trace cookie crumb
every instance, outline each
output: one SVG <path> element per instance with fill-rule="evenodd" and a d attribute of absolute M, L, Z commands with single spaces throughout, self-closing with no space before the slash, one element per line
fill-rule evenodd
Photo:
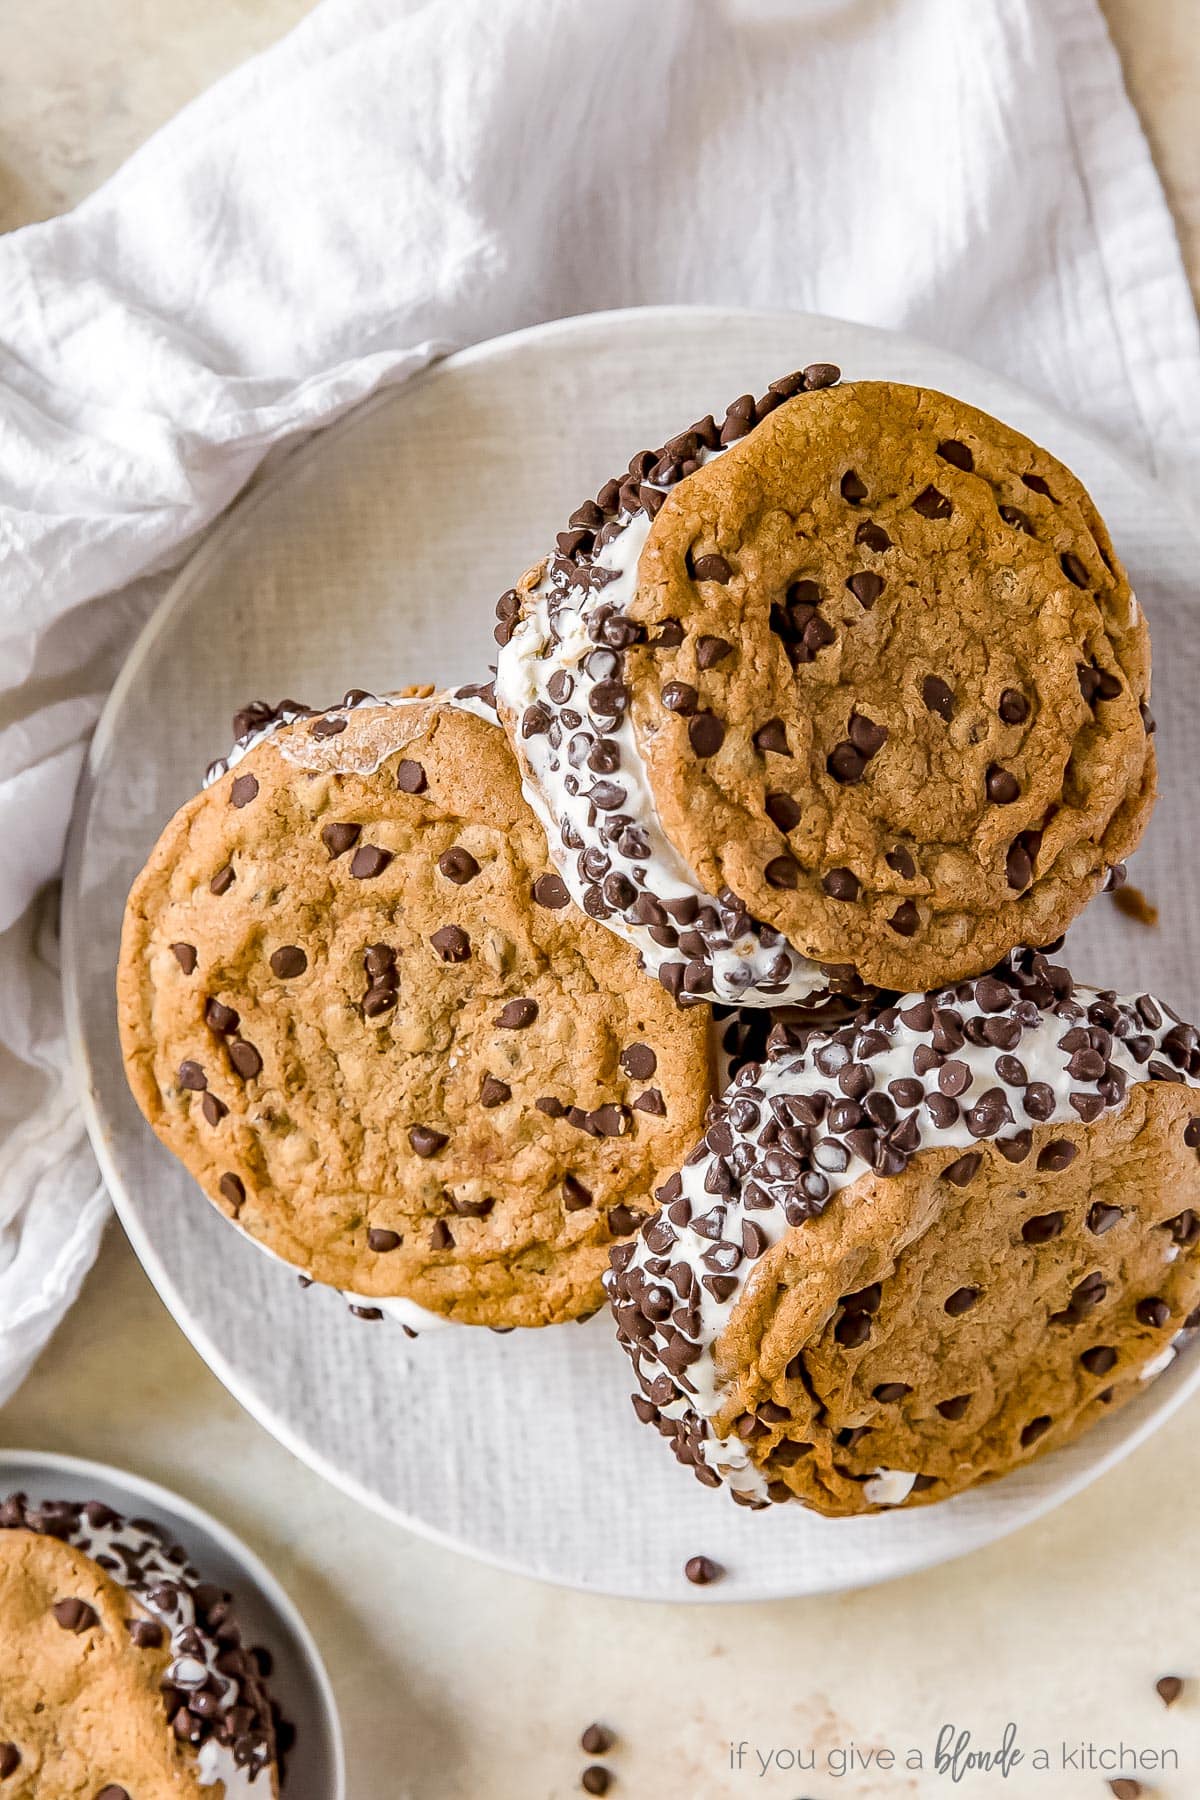
<path fill-rule="evenodd" d="M 703 1586 L 709 1585 L 721 1579 L 726 1572 L 722 1566 L 706 1556 L 699 1555 L 691 1558 L 685 1563 L 684 1572 L 687 1580 L 694 1585 Z"/>
<path fill-rule="evenodd" d="M 1156 927 L 1159 922 L 1159 910 L 1147 897 L 1141 889 L 1131 885 L 1125 885 L 1113 891 L 1112 897 L 1117 910 L 1123 915 L 1147 927 Z"/>
<path fill-rule="evenodd" d="M 1168 1675 L 1159 1679 L 1156 1683 L 1156 1691 L 1165 1707 L 1171 1707 L 1182 1693 L 1184 1684 L 1182 1678 L 1175 1675 Z"/>

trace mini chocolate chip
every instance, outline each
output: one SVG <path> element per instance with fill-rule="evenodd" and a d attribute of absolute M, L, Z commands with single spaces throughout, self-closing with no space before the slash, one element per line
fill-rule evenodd
<path fill-rule="evenodd" d="M 974 468 L 974 461 L 972 453 L 968 446 L 957 440 L 948 439 L 938 443 L 936 452 L 939 457 L 964 472 L 971 472 Z"/>
<path fill-rule="evenodd" d="M 648 1080 L 656 1072 L 657 1060 L 655 1051 L 644 1043 L 633 1043 L 621 1052 L 619 1060 L 623 1070 L 632 1079 L 640 1081 Z"/>
<path fill-rule="evenodd" d="M 779 890 L 793 890 L 798 887 L 801 872 L 800 865 L 788 854 L 770 860 L 765 866 L 764 875 L 768 885 Z"/>
<path fill-rule="evenodd" d="M 953 691 L 943 679 L 934 675 L 927 675 L 922 684 L 922 699 L 927 709 L 936 713 L 947 722 L 951 722 L 955 709 L 955 696 Z"/>
<path fill-rule="evenodd" d="M 800 806 L 790 794 L 780 791 L 774 791 L 767 794 L 765 802 L 765 812 L 778 829 L 785 834 L 794 829 L 801 819 L 802 813 Z"/>
<path fill-rule="evenodd" d="M 1029 714 L 1030 708 L 1027 698 L 1018 690 L 1011 688 L 1002 691 L 998 705 L 998 715 L 1005 724 L 1014 725 L 1023 723 Z"/>
<path fill-rule="evenodd" d="M 51 1610 L 56 1621 L 63 1630 L 76 1634 L 93 1629 L 99 1622 L 98 1615 L 93 1607 L 77 1597 L 71 1597 L 54 1602 Z"/>
<path fill-rule="evenodd" d="M 512 1090 L 509 1084 L 489 1074 L 485 1074 L 480 1091 L 480 1105 L 489 1109 L 505 1103 L 510 1099 Z"/>
<path fill-rule="evenodd" d="M 204 1117 L 211 1127 L 218 1125 L 228 1112 L 226 1104 L 210 1092 L 206 1092 L 201 1102 L 201 1108 Z"/>
<path fill-rule="evenodd" d="M 235 877 L 235 872 L 231 864 L 226 864 L 212 878 L 209 884 L 210 892 L 218 897 L 224 895 L 234 883 Z"/>
<path fill-rule="evenodd" d="M 920 926 L 920 915 L 916 904 L 910 899 L 902 902 L 888 921 L 889 927 L 902 937 L 912 937 Z"/>
<path fill-rule="evenodd" d="M 245 1080 L 254 1079 L 261 1072 L 263 1065 L 261 1056 L 253 1044 L 243 1039 L 235 1039 L 228 1047 L 229 1059 L 234 1069 Z"/>
<path fill-rule="evenodd" d="M 841 377 L 841 371 L 839 367 L 830 363 L 814 363 L 806 367 L 802 372 L 803 386 L 806 391 L 814 391 L 827 388 L 837 384 Z"/>
<path fill-rule="evenodd" d="M 861 780 L 865 770 L 867 759 L 850 741 L 842 741 L 834 747 L 827 759 L 827 770 L 834 780 L 844 785 L 853 784 Z"/>
<path fill-rule="evenodd" d="M 1062 1234 L 1065 1224 L 1065 1214 L 1059 1210 L 1045 1214 L 1033 1216 L 1026 1220 L 1022 1227 L 1022 1238 L 1026 1243 L 1038 1245 L 1051 1241 Z"/>
<path fill-rule="evenodd" d="M 367 1232 L 367 1247 L 373 1252 L 379 1254 L 387 1254 L 399 1248 L 403 1240 L 400 1234 L 392 1229 L 372 1227 Z"/>
<path fill-rule="evenodd" d="M 693 1556 L 685 1563 L 684 1572 L 686 1579 L 694 1585 L 704 1586 L 719 1580 L 725 1572 L 722 1566 L 706 1556 Z"/>
<path fill-rule="evenodd" d="M 350 873 L 353 878 L 361 880 L 374 878 L 381 874 L 393 858 L 393 853 L 381 847 L 367 844 L 362 846 L 356 850 L 350 864 Z"/>
<path fill-rule="evenodd" d="M 1019 797 L 1020 789 L 1018 781 L 1013 773 L 993 763 L 987 770 L 985 785 L 988 799 L 996 804 L 1010 804 Z"/>
<path fill-rule="evenodd" d="M 470 940 L 466 931 L 456 925 L 446 925 L 431 934 L 430 942 L 444 963 L 456 964 L 464 962 L 470 958 L 471 953 Z"/>
<path fill-rule="evenodd" d="M 923 517 L 930 520 L 943 520 L 951 517 L 952 505 L 948 498 L 935 487 L 930 484 L 913 500 L 913 508 Z"/>
<path fill-rule="evenodd" d="M 545 909 L 558 910 L 569 904 L 569 895 L 563 880 L 556 873 L 545 873 L 535 878 L 532 888 L 534 902 Z"/>
<path fill-rule="evenodd" d="M 408 1135 L 410 1144 L 415 1154 L 424 1159 L 430 1158 L 437 1154 L 449 1141 L 448 1135 L 437 1131 L 426 1125 L 418 1124 L 409 1128 Z"/>
<path fill-rule="evenodd" d="M 438 859 L 438 868 L 441 874 L 456 885 L 463 885 L 469 882 L 479 873 L 480 865 L 469 851 L 460 845 L 456 845 L 444 852 Z"/>
<path fill-rule="evenodd" d="M 871 610 L 884 588 L 884 580 L 875 571 L 859 571 L 852 574 L 846 581 L 845 586 L 865 610 Z"/>
<path fill-rule="evenodd" d="M 207 1076 L 198 1062 L 186 1059 L 180 1063 L 177 1075 L 178 1085 L 186 1091 L 203 1092 L 207 1087 Z"/>
<path fill-rule="evenodd" d="M 568 1211 L 580 1211 L 590 1206 L 593 1201 L 592 1192 L 572 1174 L 568 1173 L 564 1176 L 562 1186 L 564 1208 Z"/>
<path fill-rule="evenodd" d="M 1051 1428 L 1052 1420 L 1049 1416 L 1042 1415 L 1029 1422 L 1022 1431 L 1020 1440 L 1022 1447 L 1028 1447 L 1042 1437 Z"/>
<path fill-rule="evenodd" d="M 710 553 L 697 558 L 692 564 L 692 573 L 695 580 L 728 583 L 732 578 L 733 570 L 724 557 L 717 553 Z"/>
<path fill-rule="evenodd" d="M 259 790 L 259 783 L 253 774 L 245 774 L 235 778 L 231 785 L 229 798 L 235 808 L 243 808 L 257 797 Z"/>
<path fill-rule="evenodd" d="M 822 887 L 825 893 L 838 901 L 853 902 L 858 899 L 860 892 L 860 884 L 853 872 L 845 868 L 835 868 L 827 873 L 822 879 Z"/>
<path fill-rule="evenodd" d="M 944 1309 L 947 1314 L 957 1318 L 975 1306 L 981 1296 L 981 1290 L 967 1285 L 954 1291 L 944 1302 Z"/>
<path fill-rule="evenodd" d="M 304 973 L 308 965 L 307 955 L 301 947 L 293 945 L 283 945 L 272 953 L 269 960 L 273 973 L 281 979 L 292 979 Z"/>
<path fill-rule="evenodd" d="M 1139 1301 L 1135 1309 L 1135 1315 L 1139 1323 L 1150 1328 L 1159 1329 L 1168 1322 L 1170 1315 L 1170 1308 L 1162 1298 L 1150 1297 Z"/>
<path fill-rule="evenodd" d="M 706 671 L 716 666 L 732 652 L 733 646 L 729 641 L 717 636 L 703 636 L 698 640 L 696 656 L 697 666 L 701 671 Z"/>
<path fill-rule="evenodd" d="M 1102 1377 L 1111 1371 L 1118 1359 L 1116 1350 L 1109 1346 L 1095 1346 L 1087 1350 L 1080 1355 L 1079 1361 L 1088 1373 L 1096 1377 Z"/>
<path fill-rule="evenodd" d="M 530 998 L 517 998 L 505 1004 L 495 1021 L 496 1025 L 503 1029 L 520 1030 L 529 1027 L 537 1018 L 539 1010 L 537 1002 Z"/>
<path fill-rule="evenodd" d="M 331 823 L 322 828 L 321 836 L 331 859 L 335 859 L 346 853 L 357 842 L 362 830 L 361 825 L 350 823 Z"/>
<path fill-rule="evenodd" d="M 427 781 L 425 770 L 419 762 L 406 758 L 399 762 L 396 772 L 396 786 L 400 791 L 413 795 L 418 795 L 426 791 Z"/>
<path fill-rule="evenodd" d="M 760 752 L 778 754 L 790 757 L 792 753 L 788 745 L 784 723 L 781 718 L 772 718 L 759 727 L 753 734 L 753 743 Z"/>
<path fill-rule="evenodd" d="M 234 1172 L 226 1172 L 221 1177 L 218 1184 L 219 1192 L 237 1214 L 245 1200 L 245 1188 L 240 1178 Z"/>
<path fill-rule="evenodd" d="M 697 757 L 708 758 L 715 754 L 723 744 L 726 732 L 724 723 L 711 712 L 698 712 L 688 722 L 688 736 L 691 747 Z"/>

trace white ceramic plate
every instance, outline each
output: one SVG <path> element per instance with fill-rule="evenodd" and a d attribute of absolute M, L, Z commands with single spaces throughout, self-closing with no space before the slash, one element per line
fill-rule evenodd
<path fill-rule="evenodd" d="M 149 1518 L 162 1525 L 205 1578 L 234 1593 L 247 1644 L 265 1646 L 274 1658 L 269 1687 L 298 1733 L 295 1748 L 289 1758 L 284 1800 L 345 1800 L 345 1774 L 342 1736 L 332 1688 L 315 1642 L 296 1607 L 268 1569 L 229 1529 L 180 1495 L 114 1467 L 78 1458 L 30 1451 L 0 1449 L 0 1498 L 21 1490 L 33 1500 L 100 1501 L 125 1514 Z"/>
<path fill-rule="evenodd" d="M 409 1527 L 498 1564 L 566 1584 L 623 1595 L 714 1600 L 803 1594 L 876 1582 L 955 1555 L 1019 1527 L 1089 1482 L 1147 1435 L 1200 1381 L 1200 1357 L 1186 1356 L 1139 1399 L 1072 1448 L 944 1506 L 832 1524 L 790 1507 L 752 1516 L 696 1483 L 631 1413 L 628 1369 L 605 1320 L 539 1333 L 436 1332 L 411 1343 L 394 1325 L 356 1322 L 331 1292 L 308 1291 L 220 1220 L 143 1124 L 124 1085 L 115 1032 L 113 978 L 124 895 L 161 826 L 227 742 L 230 713 L 253 696 L 330 700 L 349 687 L 481 679 L 490 660 L 493 599 L 548 546 L 572 509 L 637 450 L 808 361 L 836 361 L 850 377 L 892 377 L 942 387 L 987 408 L 1044 443 L 1079 471 L 1102 505 L 1153 625 L 1160 678 L 1155 697 L 1165 794 L 1135 874 L 1165 908 L 1157 933 L 1127 922 L 1102 900 L 1073 935 L 1071 959 L 1082 978 L 1161 990 L 1194 1015 L 1200 1001 L 1197 845 L 1188 790 L 1200 757 L 1200 664 L 1192 605 L 1200 548 L 1172 500 L 1109 447 L 986 370 L 893 334 L 811 316 L 670 308 L 595 315 L 518 333 L 457 355 L 311 442 L 233 509 L 184 570 L 135 648 L 98 727 L 80 792 L 68 860 L 64 918 L 67 1009 L 89 1128 L 118 1210 L 139 1255 L 179 1323 L 222 1380 L 267 1428 L 332 1481 Z M 728 1579 L 702 1591 L 683 1582 L 682 1562 L 700 1551 L 727 1565 Z"/>

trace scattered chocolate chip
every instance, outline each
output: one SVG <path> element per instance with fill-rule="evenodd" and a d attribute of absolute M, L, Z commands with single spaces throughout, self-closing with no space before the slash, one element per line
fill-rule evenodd
<path fill-rule="evenodd" d="M 1003 723 L 1010 725 L 1016 725 L 1024 722 L 1029 715 L 1030 707 L 1028 700 L 1019 690 L 1009 688 L 1002 692 L 998 705 L 998 714 Z"/>
<path fill-rule="evenodd" d="M 1157 926 L 1159 921 L 1159 910 L 1138 887 L 1127 884 L 1113 890 L 1113 900 L 1117 910 L 1125 916 L 1144 926 L 1152 928 Z"/>
<path fill-rule="evenodd" d="M 948 498 L 935 487 L 930 484 L 913 500 L 913 508 L 923 517 L 930 520 L 943 520 L 951 517 L 952 505 Z"/>
<path fill-rule="evenodd" d="M 235 1039 L 228 1047 L 229 1059 L 235 1071 L 245 1080 L 255 1079 L 261 1072 L 263 1065 L 261 1056 L 253 1044 L 243 1039 Z"/>
<path fill-rule="evenodd" d="M 987 770 L 985 784 L 988 799 L 996 804 L 1010 804 L 1019 797 L 1020 789 L 1018 781 L 1013 773 L 993 763 Z"/>
<path fill-rule="evenodd" d="M 759 727 L 753 734 L 753 744 L 761 753 L 772 753 L 790 757 L 791 753 L 787 740 L 785 726 L 781 718 L 772 718 Z"/>
<path fill-rule="evenodd" d="M 873 571 L 857 571 L 847 578 L 845 585 L 865 610 L 871 610 L 883 590 L 884 584 L 882 577 Z"/>
<path fill-rule="evenodd" d="M 182 942 L 171 944 L 170 948 L 182 972 L 186 975 L 190 975 L 194 972 L 197 965 L 197 952 L 195 946 Z"/>
<path fill-rule="evenodd" d="M 686 1579 L 694 1585 L 703 1586 L 708 1585 L 722 1578 L 725 1572 L 722 1566 L 706 1556 L 693 1556 L 685 1563 L 684 1572 Z"/>
<path fill-rule="evenodd" d="M 502 1029 L 520 1030 L 529 1027 L 537 1018 L 539 1010 L 537 1002 L 530 998 L 519 998 L 506 1003 L 494 1022 Z"/>
<path fill-rule="evenodd" d="M 353 878 L 361 880 L 375 878 L 384 871 L 393 858 L 393 853 L 376 845 L 363 845 L 355 851 L 350 864 L 350 873 Z"/>
<path fill-rule="evenodd" d="M 721 749 L 726 733 L 725 724 L 711 712 L 697 712 L 688 722 L 688 736 L 691 747 L 696 756 L 707 759 Z"/>
<path fill-rule="evenodd" d="M 466 931 L 455 925 L 446 925 L 431 934 L 430 942 L 443 962 L 453 964 L 462 963 L 469 959 L 471 954 L 470 940 Z"/>
<path fill-rule="evenodd" d="M 415 1154 L 422 1158 L 432 1158 L 449 1142 L 448 1135 L 437 1131 L 426 1125 L 418 1124 L 409 1128 L 408 1136 L 410 1144 Z"/>
<path fill-rule="evenodd" d="M 186 1059 L 180 1063 L 177 1075 L 178 1086 L 187 1091 L 202 1092 L 207 1088 L 207 1076 L 198 1062 Z"/>
<path fill-rule="evenodd" d="M 612 1774 L 608 1768 L 600 1764 L 593 1764 L 585 1768 L 581 1776 L 581 1786 L 584 1792 L 590 1795 L 599 1796 L 607 1794 L 612 1782 Z"/>
<path fill-rule="evenodd" d="M 99 1622 L 98 1615 L 93 1607 L 77 1597 L 71 1597 L 54 1602 L 51 1610 L 56 1621 L 63 1630 L 77 1634 L 93 1629 Z"/>
<path fill-rule="evenodd" d="M 228 1113 L 228 1106 L 210 1091 L 205 1093 L 201 1102 L 201 1109 L 204 1117 L 210 1126 L 216 1126 Z"/>
<path fill-rule="evenodd" d="M 209 1028 L 222 1035 L 229 1035 L 236 1031 L 240 1023 L 240 1016 L 234 1009 L 210 996 L 205 1003 L 205 1021 Z"/>
<path fill-rule="evenodd" d="M 922 684 L 922 699 L 927 709 L 938 714 L 947 723 L 952 720 L 955 708 L 955 696 L 953 691 L 943 679 L 934 675 L 927 675 Z"/>
<path fill-rule="evenodd" d="M 293 979 L 304 973 L 308 965 L 307 955 L 301 947 L 293 945 L 283 945 L 272 953 L 269 960 L 272 971 L 279 979 Z"/>
<path fill-rule="evenodd" d="M 437 866 L 442 875 L 457 885 L 465 885 L 479 873 L 480 866 L 471 853 L 461 846 L 453 846 L 439 857 Z"/>
<path fill-rule="evenodd" d="M 536 878 L 532 886 L 532 892 L 535 903 L 544 908 L 554 910 L 561 909 L 569 904 L 569 895 L 563 880 L 556 873 L 544 873 Z"/>
<path fill-rule="evenodd" d="M 1145 1792 L 1142 1784 L 1135 1779 L 1122 1777 L 1109 1780 L 1108 1785 L 1115 1800 L 1141 1800 Z"/>
<path fill-rule="evenodd" d="M 387 1254 L 399 1248 L 402 1242 L 402 1235 L 392 1229 L 372 1227 L 367 1232 L 367 1247 L 373 1252 L 379 1254 Z"/>
<path fill-rule="evenodd" d="M 611 1748 L 615 1740 L 614 1734 L 606 1727 L 598 1723 L 592 1723 L 583 1731 L 580 1741 L 581 1747 L 588 1755 L 602 1755 Z"/>
<path fill-rule="evenodd" d="M 126 1630 L 133 1644 L 138 1648 L 151 1649 L 161 1648 L 166 1636 L 163 1626 L 156 1620 L 141 1618 L 126 1619 Z"/>
<path fill-rule="evenodd" d="M 220 1178 L 218 1185 L 219 1192 L 232 1208 L 235 1214 L 239 1212 L 245 1200 L 245 1189 L 242 1181 L 234 1172 L 226 1172 Z"/>
<path fill-rule="evenodd" d="M 235 872 L 231 864 L 225 864 L 212 878 L 209 884 L 210 892 L 218 897 L 224 895 L 234 883 L 235 877 Z"/>
<path fill-rule="evenodd" d="M 803 386 L 806 391 L 814 391 L 827 388 L 837 384 L 841 376 L 840 367 L 829 363 L 815 363 L 806 367 L 802 372 Z"/>
<path fill-rule="evenodd" d="M 489 1109 L 505 1103 L 510 1099 L 512 1090 L 508 1083 L 489 1074 L 485 1074 L 480 1091 L 480 1105 Z"/>
<path fill-rule="evenodd" d="M 396 786 L 400 791 L 417 796 L 427 790 L 427 780 L 425 770 L 419 762 L 406 758 L 399 762 L 396 772 Z"/>
<path fill-rule="evenodd" d="M 322 828 L 321 836 L 331 859 L 335 859 L 341 856 L 354 846 L 360 836 L 362 828 L 360 824 L 346 823 L 331 823 Z"/>
<path fill-rule="evenodd" d="M 230 787 L 230 800 L 235 808 L 243 808 L 257 797 L 259 790 L 259 783 L 253 774 L 245 774 L 235 778 Z"/>
<path fill-rule="evenodd" d="M 1165 1707 L 1171 1707 L 1179 1698 L 1183 1691 L 1184 1683 L 1181 1677 L 1173 1675 L 1161 1677 L 1155 1684 L 1156 1690 Z"/>

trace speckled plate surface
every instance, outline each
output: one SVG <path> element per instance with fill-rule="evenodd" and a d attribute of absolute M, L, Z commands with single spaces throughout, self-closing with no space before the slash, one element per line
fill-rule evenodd
<path fill-rule="evenodd" d="M 117 1046 L 113 980 L 124 895 L 161 826 L 227 742 L 229 715 L 250 697 L 334 699 L 346 688 L 481 679 L 490 659 L 493 598 L 546 548 L 572 509 L 637 449 L 808 361 L 836 361 L 849 377 L 893 378 L 939 386 L 991 411 L 1043 443 L 1079 472 L 1104 510 L 1153 627 L 1163 797 L 1133 874 L 1163 908 L 1159 930 L 1135 925 L 1102 899 L 1073 932 L 1068 957 L 1082 980 L 1161 991 L 1186 1013 L 1200 1011 L 1200 865 L 1191 786 L 1200 760 L 1200 641 L 1193 606 L 1200 546 L 1178 504 L 1111 448 L 1008 383 L 965 361 L 893 334 L 812 316 L 671 308 L 596 315 L 534 329 L 460 353 L 311 442 L 234 508 L 187 565 L 136 646 L 96 732 L 74 819 L 65 891 L 64 952 L 68 1013 L 89 1129 L 127 1233 L 176 1319 L 221 1379 L 263 1424 L 328 1479 L 410 1528 L 511 1569 L 581 1588 L 631 1596 L 715 1601 L 795 1595 L 870 1584 L 958 1555 L 1018 1528 L 1089 1483 L 1143 1440 L 1200 1382 L 1200 1357 L 1187 1353 L 1137 1400 L 1069 1449 L 940 1507 L 833 1523 L 787 1507 L 752 1516 L 693 1480 L 629 1408 L 630 1373 L 605 1318 L 542 1333 L 432 1332 L 410 1342 L 394 1324 L 355 1321 L 334 1294 L 309 1289 L 228 1228 L 148 1131 L 126 1090 Z M 687 1586 L 681 1565 L 699 1551 L 726 1565 L 727 1579 L 705 1590 Z"/>
<path fill-rule="evenodd" d="M 227 1527 L 183 1497 L 125 1471 L 89 1460 L 34 1451 L 0 1449 L 0 1497 L 21 1490 L 33 1500 L 100 1501 L 129 1516 L 152 1518 L 184 1551 L 203 1577 L 234 1593 L 246 1643 L 264 1646 L 272 1654 L 271 1690 L 297 1732 L 295 1749 L 289 1759 L 282 1800 L 344 1800 L 345 1776 L 342 1735 L 331 1684 L 315 1643 L 298 1610 L 269 1570 Z"/>

